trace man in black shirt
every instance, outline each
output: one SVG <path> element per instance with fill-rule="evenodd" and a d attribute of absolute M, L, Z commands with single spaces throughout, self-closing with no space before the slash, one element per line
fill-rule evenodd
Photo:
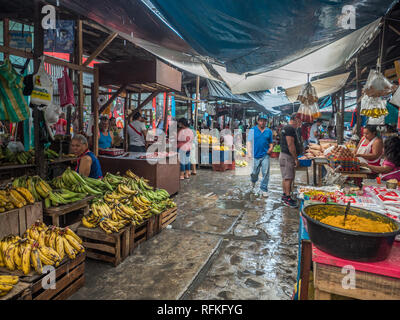
<path fill-rule="evenodd" d="M 291 198 L 291 193 L 292 183 L 295 177 L 295 170 L 299 165 L 298 157 L 302 151 L 302 145 L 301 138 L 298 134 L 297 130 L 301 125 L 301 120 L 298 119 L 294 113 L 290 118 L 289 124 L 282 129 L 280 142 L 281 144 L 281 151 L 279 159 L 281 172 L 283 181 L 283 191 L 284 193 L 282 199 L 285 205 L 292 207 L 297 207 L 297 202 Z"/>

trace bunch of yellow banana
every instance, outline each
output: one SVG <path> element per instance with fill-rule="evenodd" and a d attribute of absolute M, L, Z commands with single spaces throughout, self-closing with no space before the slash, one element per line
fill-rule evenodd
<path fill-rule="evenodd" d="M 60 263 L 66 255 L 71 259 L 75 259 L 76 255 L 80 252 L 86 251 L 82 245 L 82 241 L 79 236 L 74 233 L 69 227 L 62 228 L 51 226 L 49 227 L 44 224 L 45 223 L 37 222 L 25 232 L 28 239 L 32 239 L 38 243 L 41 248 L 48 248 L 53 255 L 50 255 L 50 260 L 60 260 Z M 42 262 L 50 262 L 46 260 Z M 56 259 L 58 255 L 59 259 Z M 55 261 L 57 267 L 57 261 Z M 46 251 L 44 254 L 46 255 Z"/>
<path fill-rule="evenodd" d="M 18 236 L 9 236 L 0 241 L 0 266 L 6 267 L 10 271 L 18 270 L 22 271 L 24 275 L 28 275 L 31 270 L 32 256 L 33 248 L 34 250 L 35 241 L 28 239 L 23 239 Z"/>
<path fill-rule="evenodd" d="M 99 227 L 108 233 L 113 232 L 117 232 L 126 226 L 130 224 L 134 224 L 143 222 L 142 217 L 131 208 L 121 203 L 117 199 L 113 203 L 108 204 L 102 201 L 98 201 L 91 204 L 91 214 L 82 218 L 82 223 L 85 227 L 90 228 L 94 228 Z"/>
<path fill-rule="evenodd" d="M 26 188 L 20 187 L 11 188 L 4 190 L 0 190 L 0 212 L 4 212 L 16 208 L 20 208 L 29 204 L 34 204 L 35 200 L 31 193 Z"/>
<path fill-rule="evenodd" d="M 4 275 L 0 275 L 0 297 L 2 297 L 8 294 L 19 281 L 19 277 L 18 276 Z"/>

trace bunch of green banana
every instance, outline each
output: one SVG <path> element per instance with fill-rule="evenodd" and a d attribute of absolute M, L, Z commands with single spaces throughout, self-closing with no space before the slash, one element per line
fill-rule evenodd
<path fill-rule="evenodd" d="M 2 297 L 8 294 L 19 281 L 19 277 L 18 276 L 6 275 L 0 275 L 0 297 Z"/>
<path fill-rule="evenodd" d="M 59 154 L 56 152 L 50 149 L 46 149 L 44 152 L 44 153 L 46 157 L 49 161 L 52 161 L 58 158 L 59 158 Z"/>
<path fill-rule="evenodd" d="M 106 183 L 112 187 L 112 189 L 116 188 L 117 186 L 123 182 L 124 178 L 120 176 L 111 174 L 112 173 L 106 173 L 102 181 Z"/>
<path fill-rule="evenodd" d="M 86 193 L 86 194 L 98 196 L 103 195 L 103 191 L 96 189 L 95 189 L 89 185 L 85 179 L 80 174 L 75 171 L 74 171 L 69 168 L 67 168 L 62 175 L 61 178 L 62 179 L 64 188 L 78 193 Z M 93 185 L 93 181 L 89 182 Z"/>
<path fill-rule="evenodd" d="M 85 198 L 87 194 L 85 193 L 76 193 L 65 189 L 61 189 L 60 191 L 56 191 L 52 192 L 52 190 L 49 194 L 49 197 L 45 199 L 45 207 L 48 208 L 52 206 L 64 205 L 67 204 L 76 202 L 81 200 Z"/>
<path fill-rule="evenodd" d="M 113 191 L 113 187 L 106 181 L 103 181 L 99 179 L 95 179 L 88 177 L 83 177 L 87 185 L 88 185 L 93 189 L 101 192 L 102 191 Z"/>
<path fill-rule="evenodd" d="M 170 196 L 168 192 L 166 190 L 162 189 L 158 189 L 155 191 L 151 190 L 147 190 L 143 191 L 143 195 L 148 199 L 152 201 L 162 201 L 168 199 Z"/>
<path fill-rule="evenodd" d="M 29 163 L 29 164 L 33 163 L 33 157 L 31 153 L 29 152 L 25 152 L 25 151 L 23 152 L 19 152 L 15 154 L 15 157 L 18 164 L 25 165 Z"/>

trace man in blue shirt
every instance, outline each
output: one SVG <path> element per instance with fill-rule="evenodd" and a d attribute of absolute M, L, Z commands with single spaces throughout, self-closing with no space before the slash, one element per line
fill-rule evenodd
<path fill-rule="evenodd" d="M 253 168 L 251 176 L 251 180 L 253 189 L 254 190 L 255 185 L 258 180 L 260 169 L 262 170 L 263 179 L 260 186 L 260 189 L 264 197 L 268 197 L 268 189 L 270 170 L 270 158 L 269 156 L 273 149 L 273 135 L 271 130 L 266 127 L 267 118 L 261 115 L 258 119 L 258 125 L 251 129 L 248 136 L 247 145 L 248 156 L 253 158 Z"/>

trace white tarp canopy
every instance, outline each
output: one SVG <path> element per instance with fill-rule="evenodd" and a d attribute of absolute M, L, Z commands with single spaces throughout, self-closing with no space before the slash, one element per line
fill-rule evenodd
<path fill-rule="evenodd" d="M 320 49 L 283 67 L 267 72 L 255 75 L 239 75 L 226 72 L 225 67 L 212 65 L 231 89 L 234 94 L 240 94 L 248 92 L 266 90 L 280 86 L 286 89 L 305 84 L 308 78 L 308 73 L 311 77 L 324 74 L 332 71 L 344 65 L 364 46 L 370 43 L 378 33 L 380 24 L 382 19 L 381 18 L 368 25 L 360 29 L 355 31 L 349 35 Z"/>
<path fill-rule="evenodd" d="M 338 75 L 321 79 L 315 81 L 311 81 L 311 84 L 315 87 L 316 91 L 318 97 L 323 97 L 334 93 L 338 91 L 345 85 L 350 74 L 350 72 Z M 302 85 L 294 87 L 285 90 L 288 99 L 291 103 L 297 101 L 298 96 L 302 88 Z"/>

